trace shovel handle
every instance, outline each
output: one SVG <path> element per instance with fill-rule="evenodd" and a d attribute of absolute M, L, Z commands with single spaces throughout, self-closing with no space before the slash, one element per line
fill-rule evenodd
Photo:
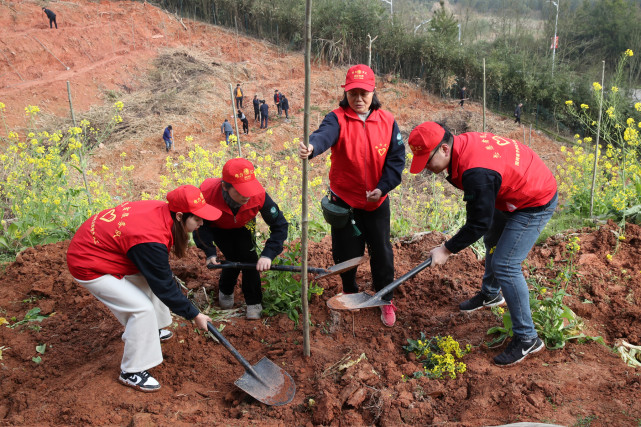
<path fill-rule="evenodd" d="M 231 262 L 226 262 L 222 264 L 209 264 L 206 266 L 210 269 L 256 269 L 256 264 L 249 263 Z M 275 264 L 271 264 L 270 270 L 282 271 L 295 272 L 302 272 L 302 266 L 283 265 Z M 319 274 L 328 273 L 329 271 L 321 268 L 307 267 L 308 273 Z"/>
<path fill-rule="evenodd" d="M 247 372 L 259 381 L 264 384 L 265 384 L 258 374 L 251 365 L 231 344 L 212 324 L 208 322 L 207 325 L 208 329 L 223 345 L 241 364 L 245 370 Z"/>
<path fill-rule="evenodd" d="M 430 257 L 419 265 L 402 276 L 386 286 L 382 289 L 372 296 L 372 299 L 380 299 L 381 297 L 394 289 L 404 282 L 414 277 L 420 272 L 431 265 L 433 259 Z"/>

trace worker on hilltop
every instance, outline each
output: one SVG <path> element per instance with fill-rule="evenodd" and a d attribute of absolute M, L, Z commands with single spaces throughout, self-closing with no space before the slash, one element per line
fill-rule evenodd
<path fill-rule="evenodd" d="M 56 14 L 51 10 L 43 7 L 42 9 L 43 11 L 47 16 L 49 18 L 50 28 L 53 28 L 53 25 L 55 25 L 55 28 L 58 29 L 56 19 Z"/>
<path fill-rule="evenodd" d="M 517 141 L 486 132 L 474 132 L 452 135 L 447 127 L 435 122 L 425 122 L 411 131 L 408 143 L 414 155 L 410 169 L 415 175 L 425 169 L 436 174 L 447 170 L 447 180 L 457 188 L 463 190 L 467 213 L 466 222 L 454 236 L 430 251 L 433 266 L 444 265 L 450 256 L 457 253 L 483 237 L 486 251 L 485 266 L 480 292 L 459 304 L 459 311 L 470 312 L 507 303 L 512 324 L 513 337 L 502 353 L 493 358 L 496 365 L 503 366 L 512 365 L 543 349 L 545 345 L 538 336 L 531 313 L 528 287 L 521 266 L 557 206 L 557 185 L 554 175 L 533 150 Z"/>

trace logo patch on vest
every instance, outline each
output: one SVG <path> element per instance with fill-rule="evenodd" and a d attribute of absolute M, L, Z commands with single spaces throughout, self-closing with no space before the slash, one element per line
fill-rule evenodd
<path fill-rule="evenodd" d="M 397 135 L 397 141 L 398 145 L 403 145 L 402 136 L 400 132 Z"/>
<path fill-rule="evenodd" d="M 276 218 L 278 215 L 278 209 L 276 207 L 272 207 L 270 210 L 270 215 L 271 213 L 272 218 Z"/>

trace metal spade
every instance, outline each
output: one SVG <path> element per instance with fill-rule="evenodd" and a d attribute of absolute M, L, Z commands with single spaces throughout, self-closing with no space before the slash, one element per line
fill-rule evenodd
<path fill-rule="evenodd" d="M 382 300 L 382 296 L 394 289 L 404 282 L 412 278 L 427 267 L 431 265 L 432 260 L 431 257 L 401 277 L 397 279 L 373 295 L 364 292 L 352 294 L 340 294 L 333 297 L 327 301 L 327 305 L 330 309 L 337 310 L 353 310 L 380 306 L 389 305 L 389 301 Z"/>
<path fill-rule="evenodd" d="M 321 268 L 307 267 L 308 273 L 316 274 L 315 279 L 318 279 L 342 273 L 356 267 L 365 261 L 368 257 L 363 256 L 351 259 L 335 265 L 326 269 Z M 224 269 L 228 268 L 235 269 L 256 269 L 256 264 L 235 262 L 225 262 L 220 264 L 209 264 L 206 266 L 210 269 Z M 302 266 L 282 265 L 272 264 L 270 268 L 271 270 L 295 272 L 302 272 Z"/>
<path fill-rule="evenodd" d="M 259 401 L 267 405 L 274 406 L 280 406 L 291 402 L 295 394 L 296 389 L 294 381 L 289 374 L 266 357 L 264 357 L 256 364 L 252 366 L 224 337 L 211 323 L 208 323 L 208 329 L 241 364 L 246 371 L 244 375 L 235 381 L 235 385 Z"/>

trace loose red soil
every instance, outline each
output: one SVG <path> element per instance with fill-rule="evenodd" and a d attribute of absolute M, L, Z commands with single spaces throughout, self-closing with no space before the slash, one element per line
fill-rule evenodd
<path fill-rule="evenodd" d="M 499 322 L 487 309 L 463 315 L 456 305 L 479 289 L 484 266 L 469 249 L 451 258 L 445 266 L 429 268 L 397 289 L 398 322 L 392 329 L 381 325 L 379 309 L 331 313 L 324 302 L 341 290 L 336 276 L 321 282 L 326 292 L 311 301 L 311 357 L 303 357 L 301 330 L 282 314 L 259 322 L 234 317 L 225 323 L 223 334 L 252 364 L 266 356 L 292 376 L 298 389 L 291 404 L 275 408 L 259 403 L 233 385 L 245 371 L 226 349 L 196 330 L 190 322 L 176 317 L 175 338 L 163 345 L 164 363 L 151 371 L 163 386 L 158 393 L 142 394 L 116 381 L 122 352 L 122 327 L 105 307 L 71 279 L 64 260 L 68 242 L 27 249 L 0 275 L 0 317 L 21 319 L 33 306 L 52 316 L 39 323 L 39 332 L 25 324 L 12 329 L 0 326 L 0 346 L 4 346 L 0 363 L 0 425 L 73 425 L 77 424 L 158 425 L 222 424 L 227 425 L 424 425 L 479 426 L 521 421 L 540 421 L 571 425 L 590 421 L 592 426 L 637 425 L 641 417 L 641 409 L 634 396 L 640 392 L 639 372 L 625 365 L 610 348 L 596 343 L 581 344 L 571 341 L 561 350 L 543 351 L 510 368 L 497 368 L 491 358 L 502 349 L 488 349 L 486 331 Z M 23 108 L 29 103 L 60 117 L 68 115 L 66 81 L 70 79 L 78 115 L 106 102 L 109 89 L 125 94 L 145 86 L 140 76 L 153 69 L 152 59 L 177 47 L 216 62 L 217 72 L 207 77 L 212 89 L 194 111 L 154 118 L 145 132 L 110 143 L 97 150 L 96 162 L 111 161 L 124 150 L 135 163 L 141 188 L 154 188 L 165 159 L 158 136 L 168 121 L 176 123 L 177 142 L 192 134 L 195 140 L 177 148 L 184 153 L 192 144 L 218 141 L 220 123 L 229 113 L 229 82 L 242 82 L 247 94 L 259 93 L 268 100 L 276 87 L 289 95 L 294 120 L 274 119 L 272 135 L 252 130 L 246 142 L 277 145 L 302 133 L 303 57 L 222 29 L 184 20 L 185 28 L 176 18 L 147 3 L 81 1 L 50 3 L 58 15 L 59 31 L 51 30 L 38 2 L 0 3 L 1 99 L 7 106 L 6 119 L 11 128 L 24 126 Z M 566 303 L 584 319 L 588 335 L 601 335 L 610 347 L 618 337 L 641 345 L 639 298 L 641 228 L 630 224 L 618 247 L 613 223 L 594 230 L 577 231 L 581 247 L 577 260 L 578 279 L 572 282 Z M 393 112 L 404 134 L 423 120 L 445 119 L 456 132 L 480 129 L 480 106 L 472 104 L 464 110 L 422 92 L 418 86 L 381 77 L 378 86 L 385 108 Z M 408 338 L 416 339 L 422 330 L 427 336 L 448 335 L 474 348 L 463 360 L 468 370 L 454 379 L 401 379 L 421 369 L 419 363 L 402 349 Z M 313 67 L 312 128 L 336 103 L 345 68 Z M 198 296 L 202 287 L 216 295 L 218 272 L 205 269 L 203 255 L 192 248 L 185 259 L 172 261 L 172 269 Z M 412 241 L 397 241 L 394 246 L 397 277 L 419 264 L 446 237 L 436 232 Z M 525 272 L 555 278 L 548 264 L 565 265 L 567 236 L 557 236 L 532 250 Z M 530 145 L 553 167 L 562 160 L 557 145 L 534 132 Z M 329 237 L 310 245 L 310 264 L 323 267 L 332 265 Z M 523 140 L 522 130 L 509 120 L 490 116 L 488 131 Z M 369 266 L 360 267 L 358 277 L 362 291 L 371 289 Z M 48 346 L 40 364 L 33 363 L 39 343 Z M 339 371 L 340 364 L 364 354 L 365 360 Z M 242 303 L 242 294 L 237 289 L 236 300 Z"/>

